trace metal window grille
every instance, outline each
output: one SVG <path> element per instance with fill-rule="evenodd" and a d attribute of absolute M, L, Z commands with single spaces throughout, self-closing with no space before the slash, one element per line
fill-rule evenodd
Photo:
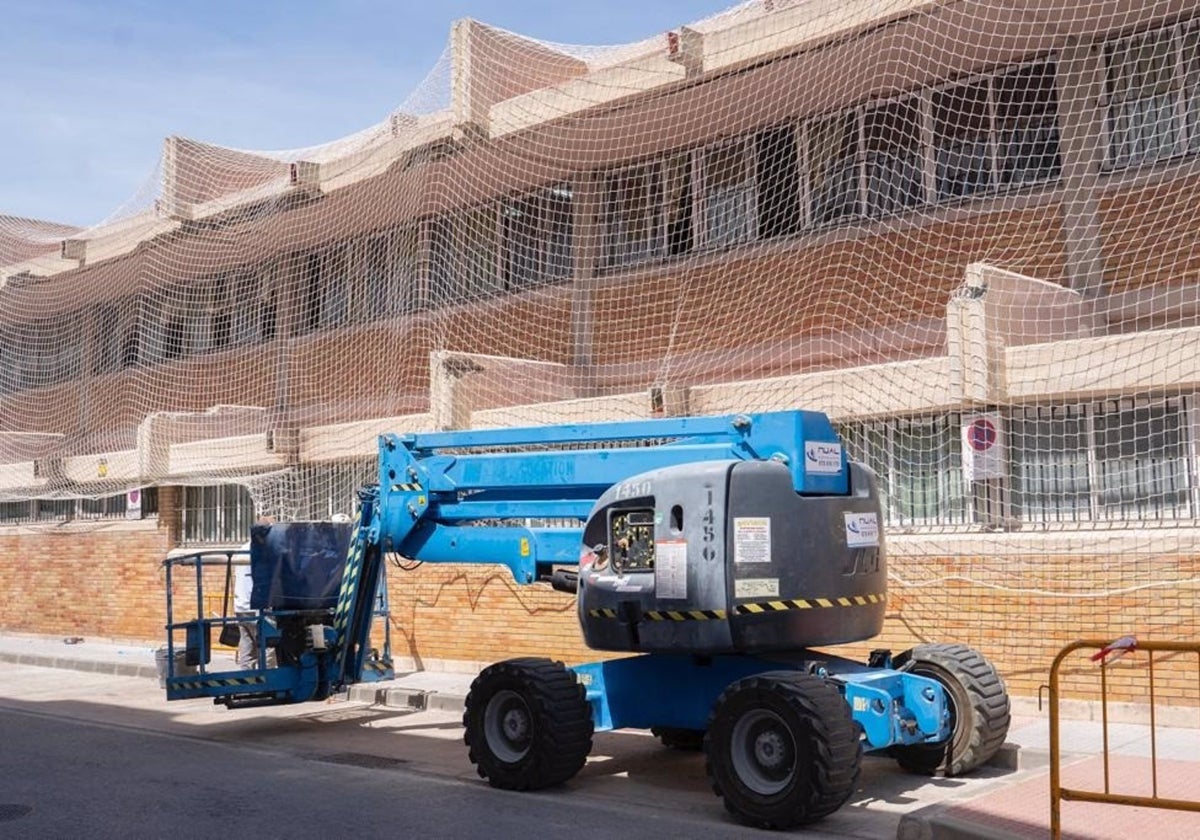
<path fill-rule="evenodd" d="M 1183 35 L 1177 27 L 1170 27 L 1116 41 L 1105 47 L 1108 147 L 1108 164 L 1113 167 L 1141 165 L 1169 157 L 1181 151 L 1182 131 L 1186 123 L 1195 121 L 1191 114 L 1181 122 L 1179 104 L 1185 93 L 1184 76 L 1192 76 L 1196 59 L 1194 52 L 1180 61 L 1179 40 Z M 1183 41 L 1195 49 L 1195 38 L 1189 31 Z"/>
<path fill-rule="evenodd" d="M 122 519 L 128 518 L 127 494 L 122 493 L 93 499 L 49 499 L 0 502 L 0 526 L 36 521 L 56 521 Z M 145 488 L 141 490 L 142 500 L 139 519 L 158 514 L 157 488 Z"/>
<path fill-rule="evenodd" d="M 249 491 L 241 485 L 218 485 L 214 486 L 188 486 L 183 488 L 181 516 L 182 543 L 189 545 L 218 544 L 239 544 L 248 540 L 250 527 L 254 520 L 254 505 Z"/>
<path fill-rule="evenodd" d="M 958 413 L 932 417 L 906 418 L 845 424 L 841 430 L 849 455 L 871 467 L 878 475 L 886 522 L 893 527 L 961 525 L 969 522 L 969 507 L 963 479 Z"/>

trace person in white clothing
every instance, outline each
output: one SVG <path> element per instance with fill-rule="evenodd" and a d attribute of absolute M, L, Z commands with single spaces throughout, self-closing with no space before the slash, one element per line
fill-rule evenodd
<path fill-rule="evenodd" d="M 249 560 L 250 544 L 248 541 L 240 548 L 245 557 L 245 563 L 234 566 L 234 609 L 239 621 L 240 636 L 235 661 L 241 669 L 253 669 L 258 667 L 258 635 L 257 612 L 251 608 L 251 596 L 253 589 L 252 569 Z M 274 650 L 267 649 L 266 667 L 275 667 Z"/>

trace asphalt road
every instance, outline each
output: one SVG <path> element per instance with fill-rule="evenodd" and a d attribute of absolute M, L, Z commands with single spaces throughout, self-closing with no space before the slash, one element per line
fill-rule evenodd
<path fill-rule="evenodd" d="M 0 835 L 9 838 L 114 838 L 210 838 L 215 837 L 306 838 L 359 836 L 438 837 L 619 836 L 625 838 L 661 838 L 697 834 L 714 838 L 743 835 L 737 827 L 632 805 L 627 807 L 571 796 L 567 790 L 531 795 L 506 794 L 483 785 L 417 773 L 397 763 L 351 754 L 304 757 L 226 742 L 212 742 L 184 736 L 148 732 L 131 727 L 70 720 L 54 714 L 0 709 Z"/>
<path fill-rule="evenodd" d="M 479 779 L 466 757 L 459 712 L 417 711 L 342 701 L 231 711 L 202 700 L 167 703 L 153 680 L 0 663 L 0 838 L 242 838 L 394 837 L 583 838 L 763 837 L 768 835 L 735 823 L 709 788 L 701 754 L 666 749 L 645 732 L 598 733 L 586 767 L 562 788 L 525 794 L 493 790 Z M 890 759 L 865 758 L 861 790 L 838 812 L 793 837 L 877 839 L 895 837 L 902 814 L 986 784 L 993 771 L 976 780 L 927 779 L 902 773 Z"/>

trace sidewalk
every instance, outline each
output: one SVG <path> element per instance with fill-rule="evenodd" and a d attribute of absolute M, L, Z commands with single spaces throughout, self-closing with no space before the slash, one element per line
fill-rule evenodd
<path fill-rule="evenodd" d="M 75 670 L 85 672 L 158 679 L 157 646 L 87 640 L 76 637 L 0 636 L 0 662 Z M 461 709 L 475 674 L 440 671 L 416 671 L 387 682 L 359 684 L 351 687 L 349 700 L 405 708 Z M 231 654 L 216 650 L 208 669 L 215 671 L 236 668 Z"/>
<path fill-rule="evenodd" d="M 1031 701 L 1018 698 L 1014 704 L 1014 716 L 1007 743 L 992 767 L 972 782 L 932 779 L 924 784 L 932 793 L 926 798 L 917 791 L 899 821 L 898 840 L 998 840 L 1002 838 L 1045 838 L 1049 836 L 1049 748 L 1047 719 Z M 157 679 L 156 646 L 40 637 L 0 636 L 0 662 Z M 1192 840 L 1200 835 L 1200 814 L 1147 808 L 1065 802 L 1062 811 L 1064 837 L 1094 840 L 1125 840 L 1143 835 L 1158 840 Z M 400 675 L 393 681 L 352 686 L 349 700 L 395 708 L 460 710 L 475 674 L 444 671 L 421 671 Z M 1200 797 L 1200 728 L 1158 726 L 1156 740 L 1158 797 L 1195 801 Z M 1110 723 L 1108 732 L 1110 756 L 1110 789 L 1115 793 L 1151 795 L 1151 734 L 1148 726 L 1129 723 Z M 1064 719 L 1061 723 L 1062 783 L 1068 788 L 1096 791 L 1104 790 L 1103 731 L 1100 722 Z M 219 652 L 213 665 L 221 670 L 224 657 L 232 670 L 232 659 Z M 962 784 L 960 789 L 946 797 L 945 787 Z"/>

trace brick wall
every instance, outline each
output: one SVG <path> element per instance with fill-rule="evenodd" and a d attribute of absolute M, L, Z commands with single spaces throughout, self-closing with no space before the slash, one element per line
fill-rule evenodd
<path fill-rule="evenodd" d="M 1013 695 L 1036 697 L 1060 648 L 1080 638 L 1114 639 L 1132 632 L 1145 640 L 1196 640 L 1198 627 L 1197 586 L 1153 588 L 1109 597 L 1066 597 L 1032 596 L 977 584 L 950 581 L 932 586 L 891 586 L 884 632 L 875 639 L 830 650 L 864 662 L 871 649 L 885 647 L 897 652 L 927 642 L 961 642 L 980 649 L 998 667 Z M 582 645 L 573 597 L 541 587 L 518 587 L 504 568 L 440 567 L 426 564 L 411 572 L 388 568 L 395 654 L 415 659 L 489 661 L 520 655 L 553 656 L 571 664 L 606 657 Z M 1013 589 L 1037 589 L 1087 573 L 1089 590 L 1120 589 L 1148 581 L 1145 568 L 1132 569 L 1128 557 L 1096 556 L 1085 558 L 1022 558 L 1018 566 L 1040 565 L 1039 573 L 1009 580 Z M 1194 657 L 1161 655 L 1156 659 L 1157 701 L 1166 704 L 1197 704 L 1197 665 Z M 911 581 L 947 573 L 969 573 L 972 564 L 996 565 L 996 559 L 931 557 L 892 560 L 892 571 Z M 1109 682 L 1111 701 L 1146 701 L 1145 656 L 1125 657 Z M 1091 662 L 1073 660 L 1064 672 L 1064 697 L 1096 698 L 1096 668 Z M 1194 578 L 1200 570 L 1200 558 L 1188 557 L 1155 561 L 1175 564 L 1181 579 Z"/>
<path fill-rule="evenodd" d="M 169 549 L 168 531 L 152 519 L 133 526 L 122 523 L 96 525 L 89 528 L 80 525 L 38 526 L 14 534 L 12 528 L 0 529 L 0 632 L 36 633 L 57 636 L 81 636 L 86 639 L 159 640 L 165 622 L 164 577 L 159 563 Z"/>
<path fill-rule="evenodd" d="M 879 637 L 832 651 L 860 660 L 873 648 L 886 647 L 896 652 L 924 642 L 961 642 L 978 648 L 998 666 L 1014 696 L 1035 697 L 1047 680 L 1052 659 L 1063 646 L 1082 637 L 1113 639 L 1132 632 L 1142 639 L 1196 640 L 1199 627 L 1196 584 L 1148 589 L 1105 597 L 1076 598 L 1026 594 L 953 580 L 927 586 L 891 585 L 885 630 Z M 0 631 L 158 643 L 165 623 L 165 582 L 160 563 L 173 542 L 173 495 L 167 487 L 159 499 L 164 512 L 158 521 L 86 530 L 60 530 L 0 535 Z M 411 571 L 388 567 L 394 653 L 420 667 L 454 661 L 477 663 L 524 655 L 550 656 L 572 664 L 610 656 L 589 650 L 582 642 L 573 597 L 540 586 L 518 586 L 504 567 L 422 565 Z M 1147 563 L 1170 565 L 1181 581 L 1200 576 L 1200 557 L 1147 558 L 1133 562 L 1126 556 L 1024 558 L 1013 565 L 1012 589 L 1036 590 L 1086 575 L 1088 590 L 1125 589 L 1151 579 Z M 996 558 L 928 557 L 891 559 L 892 572 L 912 584 L 946 573 L 985 580 Z M 1157 703 L 1196 705 L 1197 667 L 1195 657 L 1160 655 L 1155 659 Z M 1110 700 L 1146 702 L 1145 654 L 1126 657 L 1108 673 Z M 1083 657 L 1075 657 L 1064 671 L 1064 697 L 1096 698 L 1098 669 Z M 179 609 L 190 616 L 191 579 L 181 577 L 174 588 Z M 214 610 L 220 606 L 220 570 L 208 572 L 205 584 Z"/>

